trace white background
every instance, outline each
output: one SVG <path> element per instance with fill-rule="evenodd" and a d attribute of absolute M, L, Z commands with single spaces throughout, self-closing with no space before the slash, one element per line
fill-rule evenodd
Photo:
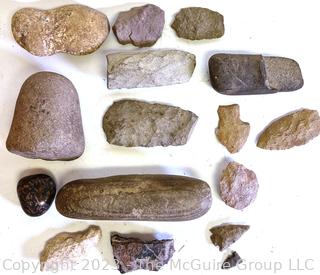
<path fill-rule="evenodd" d="M 62 54 L 42 58 L 33 56 L 16 44 L 11 34 L 10 23 L 13 13 L 23 7 L 51 8 L 70 3 L 79 3 L 89 5 L 105 13 L 112 24 L 118 12 L 144 4 L 139 2 L 96 0 L 70 1 L 66 0 L 18 1 L 0 0 L 0 241 L 0 272 L 10 274 L 23 272 L 8 270 L 17 262 L 36 263 L 46 240 L 63 231 L 76 231 L 84 229 L 90 224 L 100 225 L 104 233 L 97 255 L 91 256 L 100 260 L 100 268 L 107 262 L 110 268 L 114 268 L 109 232 L 154 234 L 158 238 L 172 236 L 175 240 L 176 252 L 172 260 L 186 262 L 185 269 L 189 268 L 188 262 L 198 259 L 206 263 L 221 262 L 228 252 L 221 253 L 211 244 L 209 229 L 223 222 L 245 223 L 251 225 L 251 229 L 232 247 L 247 262 L 243 268 L 249 269 L 249 262 L 266 263 L 282 262 L 281 274 L 289 272 L 289 259 L 299 259 L 302 265 L 306 259 L 314 259 L 310 266 L 315 270 L 298 274 L 319 274 L 320 269 L 319 242 L 319 163 L 318 156 L 320 147 L 319 138 L 304 146 L 285 151 L 265 151 L 256 147 L 257 136 L 270 121 L 291 111 L 301 108 L 320 109 L 319 72 L 319 33 L 320 19 L 317 1 L 272 0 L 264 1 L 248 0 L 148 1 L 158 5 L 166 11 L 166 24 L 162 37 L 153 48 L 176 48 L 194 53 L 197 57 L 197 67 L 189 83 L 179 85 L 148 89 L 108 90 L 106 83 L 106 54 L 111 51 L 131 50 L 135 47 L 119 45 L 112 32 L 100 49 L 91 55 L 79 57 Z M 199 220 L 178 223 L 134 222 L 109 222 L 79 221 L 66 218 L 60 215 L 53 205 L 46 214 L 38 218 L 27 217 L 20 207 L 16 192 L 17 181 L 22 177 L 37 172 L 46 172 L 53 175 L 59 187 L 71 180 L 84 177 L 99 177 L 117 174 L 140 173 L 159 173 L 187 175 L 197 177 L 208 182 L 212 188 L 213 202 L 211 210 Z M 70 79 L 78 90 L 81 104 L 86 143 L 85 153 L 78 160 L 67 162 L 50 162 L 23 158 L 10 153 L 5 149 L 5 143 L 12 119 L 16 99 L 22 84 L 31 74 L 44 70 L 53 71 L 64 75 Z M 194 112 L 200 117 L 187 146 L 162 148 L 125 148 L 112 146 L 107 143 L 102 128 L 102 117 L 112 102 L 124 98 L 133 98 L 176 105 Z M 299 61 L 306 84 L 300 91 L 269 95 L 230 97 L 219 94 L 212 89 L 209 83 L 207 63 L 210 56 L 218 52 L 247 52 L 289 57 Z M 256 172 L 260 186 L 256 201 L 245 210 L 239 211 L 226 206 L 221 200 L 217 192 L 217 178 L 230 157 Z M 180 8 L 189 6 L 203 6 L 219 12 L 225 16 L 225 35 L 219 40 L 192 42 L 177 38 L 170 26 L 174 15 Z M 242 120 L 251 123 L 251 131 L 248 141 L 240 153 L 231 156 L 218 142 L 214 132 L 218 122 L 217 111 L 218 105 L 239 103 Z M 191 273 L 223 274 L 229 271 L 216 271 L 217 266 L 211 266 L 211 270 L 182 270 L 180 274 Z M 164 274 L 175 274 L 179 271 L 168 266 L 159 271 Z M 100 271 L 95 274 L 119 274 L 118 271 Z M 235 269 L 231 272 L 239 274 L 250 273 Z M 252 265 L 252 274 L 257 274 L 256 268 Z M 261 270 L 258 274 L 273 273 Z M 139 270 L 136 274 L 147 273 Z"/>

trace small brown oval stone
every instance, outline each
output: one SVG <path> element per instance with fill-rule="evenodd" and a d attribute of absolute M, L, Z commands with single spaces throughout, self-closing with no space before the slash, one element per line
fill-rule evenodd
<path fill-rule="evenodd" d="M 98 49 L 108 36 L 109 32 L 109 25 L 108 18 L 102 13 L 89 7 L 81 5 L 68 5 L 48 10 L 41 10 L 33 8 L 24 8 L 17 11 L 12 18 L 12 32 L 15 39 L 18 44 L 33 55 L 40 56 L 49 56 L 58 53 L 68 53 L 74 55 L 83 55 L 91 53 Z"/>
<path fill-rule="evenodd" d="M 82 179 L 67 183 L 58 193 L 56 200 L 56 209 L 63 215 L 67 217 L 81 219 L 112 220 L 135 220 L 158 221 L 178 221 L 191 220 L 199 217 L 203 215 L 210 209 L 212 201 L 210 188 L 208 184 L 198 179 L 180 176 L 166 175 L 123 175 L 104 178 L 94 179 Z"/>
<path fill-rule="evenodd" d="M 71 160 L 80 157 L 84 151 L 85 145 L 79 100 L 77 92 L 70 80 L 63 76 L 52 72 L 39 72 L 29 77 L 24 83 L 20 91 L 17 101 L 12 123 L 6 144 L 8 151 L 27 158 L 31 158 L 49 160 Z"/>

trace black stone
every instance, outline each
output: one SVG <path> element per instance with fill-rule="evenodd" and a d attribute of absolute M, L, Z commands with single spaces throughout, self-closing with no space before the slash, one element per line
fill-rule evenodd
<path fill-rule="evenodd" d="M 229 269 L 236 266 L 241 263 L 243 262 L 243 261 L 239 255 L 236 251 L 232 251 L 232 252 L 225 260 L 222 265 L 222 269 Z"/>
<path fill-rule="evenodd" d="M 56 185 L 54 181 L 50 176 L 42 174 L 38 174 L 29 176 L 23 178 L 18 182 L 17 191 L 21 206 L 25 213 L 30 216 L 34 217 L 42 215 L 49 209 L 54 199 L 56 192 Z"/>

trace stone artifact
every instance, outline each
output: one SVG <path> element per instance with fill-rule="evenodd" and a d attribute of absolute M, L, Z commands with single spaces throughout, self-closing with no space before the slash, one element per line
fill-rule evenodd
<path fill-rule="evenodd" d="M 219 38 L 224 35 L 224 20 L 223 16 L 219 13 L 206 8 L 194 7 L 190 7 L 188 8 L 184 8 L 179 11 L 175 17 L 174 21 L 171 26 L 175 31 L 178 37 L 179 37 L 191 40 L 195 40 L 208 39 Z"/>
<path fill-rule="evenodd" d="M 61 75 L 50 72 L 40 72 L 31 76 L 24 82 L 17 100 L 13 119 L 6 145 L 9 151 L 27 158 L 37 158 L 47 160 L 71 160 L 80 157 L 84 151 L 85 145 L 78 94 L 74 86 L 68 79 Z"/>
<path fill-rule="evenodd" d="M 236 153 L 240 151 L 243 146 L 246 142 L 249 135 L 250 129 L 250 124 L 246 122 L 240 121 L 240 109 L 239 105 L 235 104 L 233 105 L 219 106 L 218 110 L 219 122 L 218 127 L 216 130 L 216 135 L 221 144 L 225 146 L 230 153 Z"/>
<path fill-rule="evenodd" d="M 237 252 L 236 251 L 232 251 L 232 252 L 225 260 L 222 265 L 222 269 L 229 269 L 238 265 L 239 264 L 243 262 L 241 258 Z"/>
<path fill-rule="evenodd" d="M 301 110 L 294 112 L 279 119 L 271 123 L 264 131 L 260 136 L 258 142 L 257 146 L 263 149 L 274 150 L 282 150 L 291 148 L 296 146 L 300 146 L 305 144 L 320 134 L 320 118 L 318 113 L 316 110 L 302 109 Z"/>
<path fill-rule="evenodd" d="M 110 144 L 129 147 L 136 147 L 140 146 L 144 147 L 163 146 L 177 146 L 186 144 L 189 136 L 198 118 L 194 113 L 182 109 L 178 107 L 160 104 L 153 104 L 145 102 L 133 100 L 121 100 L 114 103 L 107 111 L 103 120 L 103 128 L 106 134 L 107 140 Z"/>
<path fill-rule="evenodd" d="M 196 56 L 187 52 L 176 50 L 155 50 L 151 51 L 130 53 L 131 52 L 114 53 L 107 55 L 107 62 L 108 60 L 107 70 L 108 88 L 111 89 L 134 88 L 138 88 L 162 86 L 185 83 L 189 81 L 195 68 L 196 62 Z"/>
<path fill-rule="evenodd" d="M 56 185 L 54 181 L 50 176 L 42 174 L 36 174 L 38 175 L 33 175 L 22 178 L 18 183 L 17 188 L 17 192 L 20 203 L 23 210 L 27 215 L 35 217 L 42 215 L 49 209 L 54 199 L 56 192 Z"/>
<path fill-rule="evenodd" d="M 256 198 L 259 186 L 258 183 L 257 178 L 254 172 L 248 169 L 242 165 L 235 162 L 230 162 L 225 169 L 222 174 L 220 181 L 220 195 L 223 201 L 229 206 L 239 210 L 243 209 L 252 203 Z"/>
<path fill-rule="evenodd" d="M 247 225 L 227 224 L 221 224 L 221 225 L 211 228 L 210 231 L 212 233 L 211 238 L 212 243 L 216 246 L 218 246 L 220 251 L 222 251 L 226 249 L 238 240 L 238 239 L 251 227 Z"/>
<path fill-rule="evenodd" d="M 94 9 L 81 5 L 68 5 L 48 10 L 41 10 L 33 8 L 24 8 L 17 11 L 12 18 L 12 32 L 15 39 L 18 44 L 33 55 L 40 56 L 49 56 L 58 53 L 66 53 L 74 55 L 83 55 L 91 53 L 98 49 L 106 39 L 109 33 L 109 25 L 108 18 L 102 13 Z"/>
<path fill-rule="evenodd" d="M 300 68 L 297 62 L 291 59 L 280 57 L 274 57 L 258 55 L 232 54 L 214 54 L 209 61 L 209 70 L 211 82 L 214 89 L 220 93 L 228 95 L 242 95 L 263 94 L 267 94 L 279 92 L 294 91 L 300 89 L 303 85 L 303 80 Z"/>
<path fill-rule="evenodd" d="M 82 179 L 67 183 L 58 193 L 56 199 L 56 209 L 63 215 L 67 217 L 81 219 L 110 220 L 134 220 L 157 221 L 182 221 L 195 219 L 203 215 L 210 209 L 212 201 L 211 192 L 209 185 L 203 181 L 193 178 L 169 175 L 121 175 L 104 178 L 94 179 Z"/>
<path fill-rule="evenodd" d="M 165 264 L 167 264 L 172 257 L 175 251 L 174 246 L 174 242 L 172 239 L 160 240 L 145 241 L 135 238 L 128 238 L 122 237 L 118 235 L 113 235 L 111 238 L 111 243 L 113 250 L 114 259 L 115 259 L 119 270 L 121 273 L 125 273 L 141 269 L 146 270 L 153 271 L 157 271 L 161 269 Z"/>
<path fill-rule="evenodd" d="M 56 271 L 70 264 L 76 264 L 82 258 L 86 256 L 90 249 L 95 248 L 102 236 L 101 230 L 99 226 L 91 225 L 87 229 L 83 231 L 73 232 L 64 232 L 60 233 L 47 241 L 43 250 L 40 255 L 41 271 Z"/>
<path fill-rule="evenodd" d="M 165 19 L 165 15 L 164 11 L 157 6 L 150 4 L 148 4 L 140 7 L 136 7 L 124 12 L 120 12 L 113 27 L 113 31 L 116 37 L 120 44 L 132 44 L 138 47 L 149 47 L 154 45 L 161 36 L 164 27 Z"/>

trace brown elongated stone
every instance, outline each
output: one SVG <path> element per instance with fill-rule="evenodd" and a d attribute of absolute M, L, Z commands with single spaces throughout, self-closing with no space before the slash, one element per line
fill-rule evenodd
<path fill-rule="evenodd" d="M 320 118 L 318 113 L 316 110 L 302 109 L 297 111 L 278 119 L 270 124 L 263 132 L 260 136 L 258 142 L 257 146 L 263 149 L 274 150 L 280 150 L 289 149 L 296 146 L 300 146 L 305 144 L 320 134 Z"/>
<path fill-rule="evenodd" d="M 240 109 L 239 105 L 235 104 L 233 105 L 219 106 L 218 110 L 219 122 L 218 127 L 216 130 L 216 135 L 221 144 L 225 146 L 230 153 L 236 153 L 240 151 L 243 146 L 246 142 L 249 135 L 250 129 L 250 124 L 246 122 L 240 121 Z"/>
<path fill-rule="evenodd" d="M 40 56 L 49 56 L 58 53 L 68 53 L 74 55 L 83 55 L 91 53 L 98 49 L 108 36 L 109 32 L 109 24 L 107 16 L 97 10 L 81 5 L 67 5 L 56 8 L 47 10 L 43 10 L 32 8 L 24 8 L 17 11 L 12 18 L 12 32 L 15 39 L 18 44 L 33 55 Z"/>
<path fill-rule="evenodd" d="M 117 264 L 118 268 L 121 273 L 125 273 L 141 269 L 152 271 L 157 271 L 161 269 L 165 264 L 167 264 L 172 257 L 175 251 L 174 246 L 174 241 L 171 239 L 160 240 L 144 241 L 140 239 L 136 238 L 130 238 L 122 237 L 118 235 L 113 235 L 111 238 L 111 243 L 113 250 L 113 254 Z"/>
<path fill-rule="evenodd" d="M 107 140 L 110 144 L 129 147 L 137 147 L 171 146 L 177 146 L 186 144 L 193 127 L 198 118 L 195 114 L 177 107 L 161 104 L 155 104 L 134 100 L 121 100 L 114 103 L 107 111 L 103 120 L 103 128 L 106 134 Z"/>
<path fill-rule="evenodd" d="M 206 8 L 196 7 L 182 8 L 176 15 L 174 20 L 171 26 L 175 31 L 178 37 L 179 37 L 191 40 L 197 40 L 219 38 L 224 35 L 224 20 L 223 16 L 219 13 Z"/>
<path fill-rule="evenodd" d="M 246 225 L 241 225 L 233 224 L 225 223 L 227 224 L 222 224 L 218 226 L 216 226 L 210 229 L 211 234 L 211 240 L 215 246 L 218 246 L 220 251 L 224 250 L 230 246 L 235 242 L 248 230 L 249 230 L 250 226 Z"/>
<path fill-rule="evenodd" d="M 60 270 L 66 269 L 66 266 L 71 267 L 88 254 L 89 250 L 96 247 L 102 236 L 102 233 L 100 227 L 92 225 L 83 231 L 73 232 L 64 232 L 60 233 L 47 241 L 43 250 L 40 255 L 40 265 L 41 271 L 51 271 L 56 272 Z"/>
<path fill-rule="evenodd" d="M 228 95 L 242 95 L 263 94 L 267 94 L 279 92 L 294 91 L 302 88 L 304 82 L 299 65 L 297 62 L 291 59 L 282 57 L 274 57 L 258 55 L 236 54 L 214 54 L 209 61 L 209 70 L 211 83 L 214 89 L 220 93 Z"/>
<path fill-rule="evenodd" d="M 85 148 L 85 144 L 79 100 L 77 92 L 70 80 L 63 76 L 52 72 L 39 72 L 29 77 L 24 83 L 20 91 L 16 104 L 13 120 L 7 140 L 6 144 L 8 151 L 27 158 L 31 158 L 49 160 L 72 160 L 81 156 Z"/>
<path fill-rule="evenodd" d="M 67 183 L 58 193 L 56 200 L 56 209 L 63 215 L 67 217 L 81 219 L 110 220 L 129 220 L 164 221 L 179 221 L 195 219 L 203 215 L 210 209 L 212 201 L 210 188 L 208 184 L 198 179 L 186 177 L 170 175 L 121 175 L 104 178 L 92 179 L 82 179 Z"/>

